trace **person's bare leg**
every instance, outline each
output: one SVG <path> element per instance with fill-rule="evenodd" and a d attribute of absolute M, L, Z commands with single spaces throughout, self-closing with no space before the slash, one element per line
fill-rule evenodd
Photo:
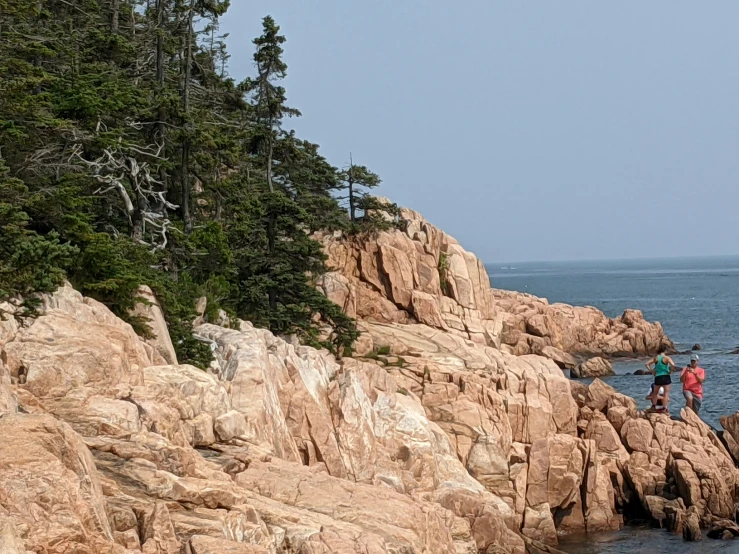
<path fill-rule="evenodd" d="M 646 399 L 650 400 L 651 406 L 645 411 L 648 413 L 652 413 L 657 411 L 657 403 L 659 399 L 658 396 L 658 388 L 653 386 L 652 392 L 646 396 Z"/>
<path fill-rule="evenodd" d="M 646 411 L 656 411 L 656 406 L 658 399 L 657 389 L 655 386 L 652 390 L 645 398 L 646 399 L 651 401 L 651 407 Z"/>
<path fill-rule="evenodd" d="M 693 407 L 693 400 L 692 395 L 688 395 L 687 397 L 686 395 L 686 407 L 694 411 L 695 411 Z"/>
<path fill-rule="evenodd" d="M 664 394 L 663 402 L 664 408 L 667 413 L 668 409 L 668 408 L 670 396 L 670 390 L 671 386 L 669 385 L 665 385 L 664 388 L 665 393 Z"/>

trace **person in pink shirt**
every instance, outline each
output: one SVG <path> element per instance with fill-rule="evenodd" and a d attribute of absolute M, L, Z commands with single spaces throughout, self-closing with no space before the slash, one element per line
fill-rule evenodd
<path fill-rule="evenodd" d="M 705 380 L 705 370 L 698 366 L 699 358 L 695 353 L 690 358 L 690 364 L 682 370 L 680 379 L 683 384 L 683 394 L 686 400 L 686 407 L 690 408 L 697 414 L 701 408 L 703 397 L 703 384 Z"/>

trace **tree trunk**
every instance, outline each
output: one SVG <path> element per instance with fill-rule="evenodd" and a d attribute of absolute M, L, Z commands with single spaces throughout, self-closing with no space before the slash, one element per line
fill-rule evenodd
<path fill-rule="evenodd" d="M 137 241 L 144 241 L 144 211 L 146 211 L 148 207 L 148 202 L 144 196 L 138 189 L 136 192 L 136 206 L 132 218 L 132 238 Z"/>
<path fill-rule="evenodd" d="M 166 156 L 165 124 L 164 120 L 166 116 L 163 101 L 165 89 L 164 48 L 164 28 L 165 4 L 166 0 L 157 0 L 156 6 L 157 14 L 157 20 L 156 31 L 157 35 L 156 48 L 156 74 L 158 95 L 159 97 L 158 101 L 156 141 L 162 148 L 163 155 Z M 164 167 L 161 167 L 159 173 L 163 190 L 166 194 L 168 190 L 168 175 Z"/>
<path fill-rule="evenodd" d="M 269 257 L 272 263 L 274 259 L 275 245 L 276 240 L 275 216 L 271 205 L 268 221 L 268 241 Z M 272 121 L 270 118 L 268 149 L 267 174 L 268 185 L 270 193 L 274 193 L 272 178 L 273 148 Z M 270 310 L 274 313 L 277 309 L 276 289 L 272 286 L 268 290 L 269 300 L 269 304 Z"/>
<path fill-rule="evenodd" d="M 222 218 L 222 212 L 223 198 L 219 190 L 216 194 L 216 199 L 215 220 L 219 222 Z"/>
<path fill-rule="evenodd" d="M 190 212 L 190 188 L 189 169 L 190 147 L 189 130 L 190 86 L 192 65 L 193 33 L 193 19 L 194 15 L 193 2 L 191 2 L 188 17 L 186 33 L 186 40 L 184 60 L 183 107 L 183 116 L 185 120 L 185 136 L 182 148 L 182 209 L 185 232 L 188 233 L 192 230 L 192 220 Z"/>
<path fill-rule="evenodd" d="M 111 0 L 111 30 L 113 33 L 117 33 L 119 29 L 119 18 L 120 0 Z"/>
<path fill-rule="evenodd" d="M 272 119 L 270 118 L 268 146 L 267 174 L 268 185 L 270 192 L 274 192 L 272 177 L 273 153 L 273 137 L 272 133 L 273 125 Z"/>
<path fill-rule="evenodd" d="M 272 272 L 274 267 L 273 263 L 274 261 L 275 244 L 276 240 L 275 217 L 271 211 L 268 220 L 268 245 L 270 265 L 270 272 Z M 277 309 L 277 293 L 275 287 L 271 286 L 268 291 L 270 311 L 274 313 Z"/>
<path fill-rule="evenodd" d="M 355 213 L 355 206 L 354 191 L 353 184 L 354 186 L 353 175 L 353 163 L 351 160 L 351 154 L 350 156 L 350 165 L 348 177 L 348 191 L 349 199 L 350 217 L 350 221 L 353 222 L 356 220 Z"/>

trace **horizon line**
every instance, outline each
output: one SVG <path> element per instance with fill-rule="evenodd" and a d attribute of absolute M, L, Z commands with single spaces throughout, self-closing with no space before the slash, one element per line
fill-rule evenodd
<path fill-rule="evenodd" d="M 718 259 L 725 258 L 739 258 L 739 254 L 719 254 L 715 255 L 699 255 L 677 256 L 644 257 L 624 258 L 589 258 L 552 260 L 554 259 L 542 260 L 495 261 L 484 261 L 483 265 L 503 264 L 501 265 L 522 264 L 545 263 L 589 263 L 612 262 L 661 261 L 696 260 Z"/>

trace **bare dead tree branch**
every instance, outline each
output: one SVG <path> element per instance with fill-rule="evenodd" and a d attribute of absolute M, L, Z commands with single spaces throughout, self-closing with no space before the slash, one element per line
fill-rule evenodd
<path fill-rule="evenodd" d="M 116 190 L 123 204 L 131 226 L 131 235 L 134 240 L 150 247 L 155 251 L 164 249 L 168 242 L 168 230 L 172 224 L 168 217 L 168 211 L 179 208 L 167 200 L 159 182 L 152 174 L 149 161 L 140 161 L 139 158 L 162 161 L 166 160 L 162 155 L 163 145 L 152 145 L 141 147 L 133 145 L 123 145 L 120 140 L 116 148 L 106 148 L 99 158 L 92 160 L 85 159 L 82 153 L 82 146 L 78 144 L 73 147 L 69 162 L 85 167 L 102 186 L 93 193 L 102 196 Z"/>

